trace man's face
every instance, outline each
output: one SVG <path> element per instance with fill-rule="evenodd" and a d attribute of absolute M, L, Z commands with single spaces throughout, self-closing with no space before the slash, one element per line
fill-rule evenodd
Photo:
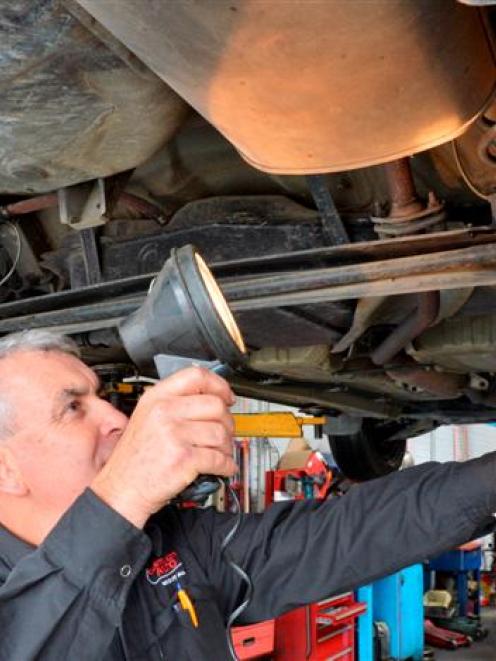
<path fill-rule="evenodd" d="M 0 385 L 13 409 L 7 419 L 12 422 L 13 434 L 6 439 L 28 490 L 35 511 L 57 518 L 64 512 L 92 481 L 109 457 L 127 424 L 127 417 L 99 397 L 99 383 L 95 373 L 75 357 L 59 352 L 26 351 L 14 353 L 0 361 Z"/>

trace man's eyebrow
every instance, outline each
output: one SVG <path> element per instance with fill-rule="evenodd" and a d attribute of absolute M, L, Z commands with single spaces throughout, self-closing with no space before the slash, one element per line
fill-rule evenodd
<path fill-rule="evenodd" d="M 60 420 L 64 411 L 64 406 L 69 399 L 83 397 L 89 394 L 93 391 L 92 387 L 88 385 L 82 386 L 71 386 L 63 389 L 57 393 L 52 410 L 52 421 L 56 422 Z M 100 387 L 100 382 L 99 379 L 95 389 L 96 392 Z"/>

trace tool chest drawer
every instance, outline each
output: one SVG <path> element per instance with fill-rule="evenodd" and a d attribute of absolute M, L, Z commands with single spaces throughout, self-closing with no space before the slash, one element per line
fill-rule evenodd
<path fill-rule="evenodd" d="M 265 655 L 270 654 L 274 651 L 275 625 L 274 619 L 251 625 L 232 628 L 232 636 L 236 654 L 241 661 L 258 658 Z"/>

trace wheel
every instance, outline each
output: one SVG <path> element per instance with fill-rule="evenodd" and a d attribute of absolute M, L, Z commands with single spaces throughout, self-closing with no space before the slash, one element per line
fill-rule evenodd
<path fill-rule="evenodd" d="M 386 440 L 392 435 L 391 430 L 380 429 L 374 422 L 365 420 L 360 431 L 349 435 L 329 436 L 329 442 L 334 459 L 338 467 L 347 478 L 356 481 L 364 481 L 386 475 L 399 469 L 402 463 L 406 448 L 406 439 L 394 440 Z"/>

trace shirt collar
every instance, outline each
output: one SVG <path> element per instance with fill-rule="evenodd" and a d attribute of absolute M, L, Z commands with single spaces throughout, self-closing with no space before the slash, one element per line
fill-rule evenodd
<path fill-rule="evenodd" d="M 0 578 L 3 578 L 4 566 L 8 574 L 16 564 L 24 557 L 35 550 L 35 547 L 17 537 L 5 528 L 0 525 Z"/>

